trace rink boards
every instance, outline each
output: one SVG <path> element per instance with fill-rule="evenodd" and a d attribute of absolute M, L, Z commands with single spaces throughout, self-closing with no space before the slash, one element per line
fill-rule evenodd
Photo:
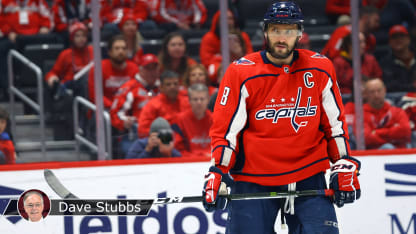
<path fill-rule="evenodd" d="M 163 164 L 158 160 L 132 160 L 97 162 L 63 163 L 50 163 L 10 167 L 0 166 L 0 211 L 2 211 L 9 197 L 29 189 L 39 189 L 46 193 L 51 199 L 58 199 L 57 195 L 49 188 L 43 177 L 43 168 L 51 168 L 64 185 L 72 192 L 81 198 L 90 199 L 114 199 L 118 198 L 137 199 L 149 199 L 157 197 L 188 196 L 201 195 L 204 175 L 209 166 L 209 162 L 198 159 L 168 160 Z M 362 197 L 354 204 L 349 204 L 337 210 L 340 232 L 345 234 L 354 233 L 392 233 L 416 233 L 416 154 L 398 154 L 396 155 L 365 155 L 357 157 L 362 161 L 361 175 L 359 177 L 362 189 Z M 200 203 L 188 203 L 153 206 L 149 215 L 145 217 L 131 216 L 47 216 L 44 222 L 45 228 L 53 233 L 62 234 L 112 233 L 128 234 L 133 233 L 224 233 L 226 214 L 222 212 L 206 213 Z M 0 216 L 0 233 L 29 233 L 32 228 L 30 223 L 19 217 L 8 217 Z M 277 233 L 288 233 L 284 229 Z M 276 224 L 277 231 L 281 225 Z"/>

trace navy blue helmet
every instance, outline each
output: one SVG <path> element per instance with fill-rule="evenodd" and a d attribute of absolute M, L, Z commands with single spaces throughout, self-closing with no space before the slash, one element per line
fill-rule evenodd
<path fill-rule="evenodd" d="M 300 8 L 295 2 L 289 1 L 281 1 L 274 3 L 269 7 L 264 16 L 264 23 L 263 28 L 265 32 L 269 23 L 276 24 L 297 24 L 302 31 L 303 28 L 304 17 Z"/>

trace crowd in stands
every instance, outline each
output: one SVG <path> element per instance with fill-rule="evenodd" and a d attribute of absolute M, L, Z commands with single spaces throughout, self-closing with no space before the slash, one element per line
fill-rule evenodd
<path fill-rule="evenodd" d="M 110 113 L 113 130 L 113 158 L 132 158 L 200 156 L 210 158 L 210 139 L 208 134 L 211 123 L 212 102 L 223 74 L 219 22 L 220 10 L 209 11 L 205 6 L 207 0 L 100 0 L 100 20 L 101 38 L 106 44 L 101 65 L 104 109 Z M 414 50 L 416 30 L 416 0 L 361 0 L 360 4 L 359 21 L 359 41 L 363 87 L 364 132 L 367 149 L 409 148 L 416 145 L 416 55 Z M 2 0 L 0 6 L 0 99 L 6 100 L 8 85 L 7 54 L 12 49 L 22 50 L 20 41 L 27 37 L 41 43 L 59 42 L 65 45 L 53 66 L 44 74 L 49 106 L 47 110 L 57 117 L 56 126 L 72 126 L 72 108 L 66 108 L 77 94 L 95 103 L 94 65 L 88 75 L 75 80 L 73 76 L 93 60 L 93 49 L 91 45 L 91 0 L 59 0 L 55 1 L 37 0 Z M 350 17 L 350 1 L 336 0 L 327 0 L 325 10 L 329 25 L 334 26 L 334 30 L 322 50 L 317 51 L 332 60 L 341 92 L 345 96 L 353 94 L 352 43 Z M 247 54 L 265 47 L 252 45 L 253 35 L 244 30 L 245 23 L 238 6 L 241 1 L 229 0 L 229 9 L 227 16 L 230 62 L 237 60 Z M 7 111 L 0 109 L 0 163 L 15 161 L 15 152 L 9 136 L 4 129 L 8 119 Z M 346 117 L 350 132 L 351 144 L 354 149 L 355 120 L 353 99 L 345 100 Z M 143 47 L 148 35 L 158 33 L 161 44 L 156 52 L 145 51 Z M 189 56 L 188 37 L 193 34 L 200 34 L 199 56 Z M 311 46 L 312 37 L 304 32 L 298 43 L 298 49 L 316 49 Z M 88 125 L 95 121 L 92 112 L 86 112 L 84 118 Z M 73 139 L 73 131 L 71 130 L 55 139 Z M 389 94 L 401 94 L 390 101 Z M 83 130 L 93 131 L 90 125 Z"/>

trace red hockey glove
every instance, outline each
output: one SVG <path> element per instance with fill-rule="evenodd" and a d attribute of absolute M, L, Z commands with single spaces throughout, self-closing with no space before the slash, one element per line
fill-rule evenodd
<path fill-rule="evenodd" d="M 220 169 L 213 166 L 209 168 L 209 173 L 205 177 L 205 182 L 203 192 L 203 205 L 206 211 L 213 211 L 219 209 L 225 209 L 228 204 L 228 199 L 225 197 L 219 196 L 219 194 L 224 195 L 229 194 L 228 187 L 232 181 L 228 175 L 224 175 Z"/>
<path fill-rule="evenodd" d="M 357 176 L 360 168 L 360 163 L 358 160 L 351 157 L 343 157 L 336 162 L 331 168 L 330 181 L 330 188 L 334 190 L 334 202 L 338 207 L 342 207 L 346 203 L 351 203 L 359 199 L 361 194 L 359 181 Z"/>

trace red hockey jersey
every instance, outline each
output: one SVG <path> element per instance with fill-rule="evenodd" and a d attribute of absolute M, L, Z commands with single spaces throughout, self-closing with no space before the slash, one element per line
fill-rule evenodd
<path fill-rule="evenodd" d="M 122 85 L 113 102 L 110 112 L 112 125 L 116 128 L 120 130 L 124 130 L 124 120 L 129 116 L 134 116 L 138 122 L 141 111 L 148 102 L 152 97 L 156 96 L 159 91 L 157 86 L 145 88 L 148 86 L 145 80 L 142 79 L 138 73 L 133 81 L 131 80 Z"/>
<path fill-rule="evenodd" d="M 225 74 L 220 86 L 213 116 L 213 124 L 210 131 L 211 140 L 212 156 L 215 160 L 215 165 L 225 172 L 229 171 L 236 181 L 246 181 L 266 185 L 283 185 L 302 180 L 329 168 L 329 158 L 333 163 L 343 156 L 349 154 L 348 135 L 341 96 L 336 81 L 336 76 L 332 63 L 325 57 L 317 53 L 307 50 L 295 50 L 293 62 L 289 65 L 276 66 L 267 59 L 265 51 L 249 54 L 230 65 Z"/>
<path fill-rule="evenodd" d="M 121 86 L 126 82 L 134 78 L 137 73 L 138 73 L 138 69 L 137 65 L 130 61 L 126 61 L 127 65 L 124 69 L 120 70 L 113 67 L 109 59 L 104 59 L 101 64 L 102 68 L 103 97 L 104 107 L 109 109 L 111 107 L 114 97 Z M 91 102 L 95 103 L 95 95 L 94 66 L 89 73 L 88 84 L 89 98 Z"/>

